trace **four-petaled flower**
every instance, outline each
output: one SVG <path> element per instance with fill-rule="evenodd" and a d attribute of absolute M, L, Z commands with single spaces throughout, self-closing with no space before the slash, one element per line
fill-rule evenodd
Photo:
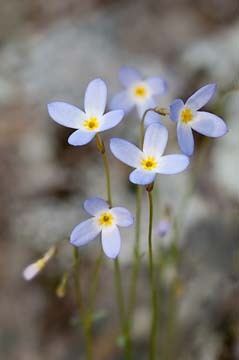
<path fill-rule="evenodd" d="M 92 198 L 84 201 L 84 208 L 92 217 L 76 226 L 71 233 L 70 241 L 72 245 L 79 246 L 83 246 L 96 238 L 101 233 L 102 244 L 103 250 L 108 257 L 112 259 L 116 258 L 120 252 L 121 244 L 121 239 L 118 227 L 127 227 L 133 225 L 134 219 L 130 211 L 123 207 L 116 207 L 110 208 L 108 203 L 104 200 L 100 198 Z"/>
<path fill-rule="evenodd" d="M 90 142 L 98 132 L 104 131 L 114 127 L 121 121 L 124 115 L 124 110 L 119 110 L 111 111 L 105 114 L 104 114 L 107 98 L 107 88 L 105 82 L 100 79 L 94 79 L 88 85 L 85 93 L 84 104 L 85 112 L 70 104 L 63 102 L 53 102 L 48 105 L 48 111 L 51 118 L 58 123 L 70 128 L 77 129 L 68 139 L 69 144 L 76 146 L 84 145 Z"/>
<path fill-rule="evenodd" d="M 127 113 L 136 106 L 140 120 L 144 113 L 147 109 L 156 107 L 157 105 L 156 96 L 161 95 L 165 93 L 167 89 L 166 82 L 160 77 L 150 77 L 144 80 L 139 72 L 135 68 L 131 67 L 122 67 L 119 72 L 119 79 L 122 84 L 126 89 L 114 96 L 110 104 L 110 109 L 117 109 L 121 108 Z M 145 123 L 147 125 L 154 120 L 154 121 L 158 121 L 159 115 L 150 111 L 147 116 Z"/>
<path fill-rule="evenodd" d="M 110 146 L 112 153 L 121 161 L 132 167 L 137 168 L 131 172 L 129 179 L 133 183 L 141 185 L 146 185 L 153 182 L 157 173 L 164 174 L 175 174 L 181 172 L 186 169 L 189 164 L 189 159 L 186 155 L 179 154 L 162 156 L 168 141 L 168 131 L 164 126 L 154 123 L 147 128 L 144 139 L 143 150 L 141 150 L 131 143 L 125 140 L 117 138 L 111 139 Z"/>
<path fill-rule="evenodd" d="M 207 112 L 197 111 L 202 107 L 211 99 L 214 94 L 216 90 L 216 84 L 208 84 L 197 91 L 187 100 L 185 104 L 181 99 L 174 100 L 170 107 L 170 116 L 172 121 L 177 122 L 177 132 L 178 142 L 182 152 L 189 156 L 193 155 L 194 147 L 194 140 L 193 136 L 192 129 L 196 131 L 201 134 L 211 137 L 220 137 L 226 134 L 228 130 L 227 126 L 223 120 L 217 116 L 211 113 Z"/>

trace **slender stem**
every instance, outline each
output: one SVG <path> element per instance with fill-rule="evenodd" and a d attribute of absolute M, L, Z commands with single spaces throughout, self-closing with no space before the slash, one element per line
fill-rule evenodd
<path fill-rule="evenodd" d="M 78 311 L 80 320 L 82 320 L 83 329 L 84 333 L 86 349 L 86 358 L 87 360 L 91 360 L 93 359 L 92 354 L 92 344 L 91 329 L 90 324 L 88 320 L 88 316 L 85 312 L 82 296 L 81 291 L 79 279 L 79 268 L 80 264 L 78 248 L 74 246 L 73 250 L 74 266 L 74 281 L 75 291 L 77 303 Z"/>
<path fill-rule="evenodd" d="M 101 267 L 103 259 L 103 255 L 102 250 L 101 250 L 99 255 L 96 261 L 95 270 L 94 268 L 92 283 L 90 290 L 89 301 L 89 305 L 88 310 L 89 316 L 91 316 L 93 309 L 94 301 L 97 288 L 98 284 Z"/>
<path fill-rule="evenodd" d="M 130 336 L 129 331 L 129 323 L 127 320 L 125 312 L 124 301 L 123 291 L 122 286 L 122 282 L 120 268 L 120 267 L 118 259 L 117 257 L 114 261 L 115 275 L 115 280 L 117 296 L 119 312 L 119 314 L 121 325 L 122 332 L 124 337 L 125 345 L 125 360 L 129 360 L 132 359 L 132 348 Z"/>
<path fill-rule="evenodd" d="M 152 188 L 148 187 L 147 191 L 149 204 L 149 222 L 148 235 L 149 257 L 149 268 L 150 276 L 151 292 L 152 314 L 151 326 L 150 341 L 150 354 L 149 358 L 150 360 L 154 360 L 155 358 L 156 347 L 157 325 L 158 316 L 157 301 L 157 293 L 155 280 L 154 275 L 153 251 L 152 248 L 152 237 L 153 215 L 153 205 Z"/>

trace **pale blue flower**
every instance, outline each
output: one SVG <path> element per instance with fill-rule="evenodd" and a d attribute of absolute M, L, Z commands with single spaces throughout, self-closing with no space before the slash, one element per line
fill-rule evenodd
<path fill-rule="evenodd" d="M 227 126 L 223 120 L 217 116 L 209 112 L 197 111 L 202 107 L 210 100 L 216 91 L 216 84 L 208 84 L 197 91 L 187 100 L 185 104 L 181 99 L 174 100 L 170 107 L 170 116 L 172 121 L 177 122 L 177 132 L 178 142 L 182 152 L 189 156 L 193 155 L 194 147 L 194 140 L 193 136 L 192 129 L 201 134 L 211 137 L 220 137 L 226 134 L 228 130 Z"/>
<path fill-rule="evenodd" d="M 92 217 L 82 222 L 73 229 L 70 239 L 71 244 L 75 246 L 82 246 L 87 244 L 94 239 L 101 233 L 102 248 L 107 257 L 112 259 L 116 258 L 119 254 L 121 246 L 121 236 L 118 227 L 128 227 L 132 225 L 134 221 L 134 219 L 130 211 L 123 207 L 116 207 L 110 208 L 108 203 L 104 200 L 100 198 L 92 198 L 84 201 L 84 208 Z"/>
<path fill-rule="evenodd" d="M 110 109 L 117 109 L 121 108 L 127 113 L 131 111 L 136 106 L 138 113 L 140 119 L 141 119 L 145 111 L 150 108 L 155 108 L 157 105 L 156 97 L 160 95 L 164 95 L 167 89 L 166 81 L 160 77 L 150 77 L 144 80 L 139 72 L 139 71 L 132 67 L 122 67 L 119 72 L 119 79 L 121 83 L 125 89 L 121 92 L 114 96 L 110 104 Z M 154 121 L 154 122 L 159 120 L 159 115 L 151 112 L 147 114 L 147 117 L 145 124 L 148 125 Z"/>
<path fill-rule="evenodd" d="M 53 102 L 48 105 L 48 111 L 51 118 L 58 123 L 70 128 L 77 129 L 68 139 L 69 144 L 76 146 L 84 145 L 90 142 L 98 132 L 104 131 L 114 127 L 121 121 L 124 115 L 124 111 L 118 109 L 104 114 L 107 100 L 107 88 L 105 82 L 99 78 L 91 81 L 88 85 L 85 93 L 84 104 L 85 111 L 83 111 L 73 105 L 63 102 Z"/>
<path fill-rule="evenodd" d="M 116 158 L 130 166 L 136 168 L 130 175 L 129 179 L 133 183 L 141 185 L 146 185 L 152 183 L 155 179 L 157 173 L 164 174 L 174 174 L 179 173 L 186 169 L 189 164 L 189 159 L 186 155 L 179 154 L 162 156 L 168 141 L 168 130 L 160 124 L 154 123 L 147 128 L 144 139 L 143 150 L 140 149 L 131 143 L 125 140 L 117 138 L 110 139 L 110 149 Z"/>

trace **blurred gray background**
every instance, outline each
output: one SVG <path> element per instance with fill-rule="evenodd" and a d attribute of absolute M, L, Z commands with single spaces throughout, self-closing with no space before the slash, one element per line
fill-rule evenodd
<path fill-rule="evenodd" d="M 116 75 L 121 65 L 135 66 L 146 76 L 162 75 L 169 83 L 169 93 L 158 100 L 161 106 L 167 106 L 174 97 L 185 98 L 202 85 L 212 82 L 218 83 L 218 92 L 207 108 L 224 118 L 231 131 L 222 139 L 206 139 L 196 135 L 196 150 L 189 170 L 179 176 L 158 178 L 159 197 L 154 200 L 157 207 L 155 225 L 160 219 L 166 204 L 172 208 L 173 219 L 177 224 L 177 242 L 181 255 L 179 264 L 169 264 L 159 279 L 163 290 L 159 345 L 168 356 L 161 360 L 239 360 L 239 282 L 238 221 L 239 183 L 238 165 L 239 149 L 238 132 L 239 77 L 239 42 L 238 5 L 235 0 L 150 0 L 146 1 L 82 0 L 0 0 L 0 10 L 0 263 L 0 358 L 6 360 L 67 360 L 84 359 L 81 331 L 75 323 L 76 311 L 70 284 L 65 299 L 57 299 L 55 289 L 64 270 L 70 263 L 72 250 L 67 241 L 57 256 L 39 277 L 29 284 L 22 279 L 23 267 L 40 257 L 54 242 L 68 237 L 73 227 L 86 217 L 80 204 L 88 196 L 105 196 L 105 181 L 101 160 L 92 143 L 82 148 L 73 148 L 67 144 L 67 138 L 71 131 L 54 123 L 48 117 L 46 103 L 59 99 L 82 107 L 85 87 L 90 80 L 100 75 L 107 83 L 110 97 L 121 89 Z M 95 360 L 123 359 L 122 350 L 114 343 L 118 333 L 112 263 L 105 259 L 95 307 L 108 313 L 95 324 L 94 344 Z M 135 321 L 134 339 L 136 346 L 137 359 L 147 359 L 147 338 L 149 322 L 147 288 L 147 256 L 143 256 Z M 129 169 L 110 156 L 114 202 L 126 206 L 135 212 L 134 203 L 135 188 L 128 182 Z M 132 113 L 115 129 L 104 134 L 105 144 L 114 134 L 136 142 L 139 122 L 136 113 Z M 99 241 L 82 250 L 82 284 L 86 295 L 90 271 L 98 253 Z M 133 229 L 122 232 L 124 240 L 120 261 L 126 280 L 131 269 L 134 233 Z M 176 295 L 173 331 L 170 330 L 169 289 L 176 276 L 179 280 Z M 170 143 L 166 152 L 179 151 L 175 135 L 175 129 L 168 119 L 163 119 L 170 131 Z M 145 234 L 147 219 L 147 202 L 144 198 L 142 253 L 147 249 Z M 160 246 L 161 239 L 155 237 L 155 256 L 166 250 Z M 170 349 L 164 349 L 166 343 L 171 344 Z M 124 285 L 127 292 L 127 280 Z"/>

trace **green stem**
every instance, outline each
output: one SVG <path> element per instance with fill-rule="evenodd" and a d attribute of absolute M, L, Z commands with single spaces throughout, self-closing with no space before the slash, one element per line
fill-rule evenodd
<path fill-rule="evenodd" d="M 119 310 L 119 314 L 122 332 L 124 338 L 125 344 L 125 360 L 129 360 L 132 359 L 132 348 L 130 336 L 129 331 L 129 324 L 126 317 L 125 316 L 124 299 L 122 286 L 122 282 L 120 268 L 118 259 L 117 257 L 114 261 L 114 268 L 116 289 L 118 305 Z"/>
<path fill-rule="evenodd" d="M 157 325 L 158 316 L 157 301 L 157 293 L 155 280 L 154 275 L 153 251 L 152 248 L 152 238 L 153 216 L 153 205 L 152 188 L 152 184 L 150 187 L 150 185 L 145 189 L 147 190 L 149 205 L 149 222 L 148 235 L 149 257 L 149 269 L 150 275 L 151 293 L 152 315 L 151 325 L 150 342 L 150 354 L 149 358 L 150 360 L 154 360 L 155 358 L 156 347 Z"/>
<path fill-rule="evenodd" d="M 93 359 L 92 354 L 92 343 L 91 328 L 90 323 L 88 320 L 88 316 L 85 312 L 82 295 L 80 286 L 79 277 L 79 270 L 80 264 L 78 248 L 74 246 L 73 250 L 74 266 L 74 284 L 76 297 L 79 316 L 79 317 L 82 322 L 85 340 L 86 352 L 86 358 L 87 360 L 91 360 Z"/>
<path fill-rule="evenodd" d="M 89 305 L 88 310 L 89 316 L 92 316 L 93 307 L 94 305 L 94 301 L 98 284 L 101 267 L 103 259 L 103 255 L 102 250 L 101 250 L 99 255 L 96 261 L 95 270 L 94 268 L 92 283 L 90 290 L 89 301 Z"/>

